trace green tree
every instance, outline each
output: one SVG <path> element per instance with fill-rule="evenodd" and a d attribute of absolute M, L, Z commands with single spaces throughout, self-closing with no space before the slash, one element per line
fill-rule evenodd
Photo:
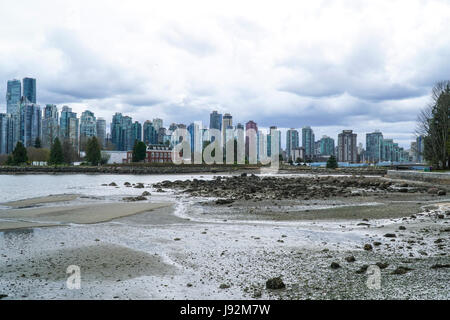
<path fill-rule="evenodd" d="M 56 138 L 53 143 L 51 147 L 50 154 L 48 162 L 49 165 L 56 165 L 64 163 L 64 158 L 62 146 L 59 139 L 60 138 Z"/>
<path fill-rule="evenodd" d="M 37 150 L 38 149 L 42 148 L 41 141 L 39 137 L 37 137 L 35 141 L 34 146 Z"/>
<path fill-rule="evenodd" d="M 20 142 L 21 141 L 17 142 L 16 146 L 12 153 L 12 159 L 11 163 L 14 165 L 19 165 L 27 162 L 28 160 L 27 151 L 24 145 Z"/>
<path fill-rule="evenodd" d="M 141 141 L 136 140 L 133 148 L 132 161 L 134 162 L 138 162 L 143 161 L 146 157 L 146 153 L 147 147 L 145 143 Z"/>
<path fill-rule="evenodd" d="M 432 102 L 419 114 L 416 134 L 424 136 L 424 158 L 434 166 L 439 167 L 444 169 L 448 167 L 450 160 L 450 156 L 448 144 L 450 137 L 450 81 L 438 82 L 433 88 L 432 93 Z"/>
<path fill-rule="evenodd" d="M 333 155 L 332 154 L 328 160 L 327 159 L 326 167 L 331 169 L 335 169 L 338 168 L 338 164 L 335 156 Z"/>
<path fill-rule="evenodd" d="M 86 159 L 90 164 L 95 165 L 95 166 L 99 164 L 101 160 L 101 147 L 99 142 L 97 138 L 94 136 L 88 140 L 86 147 Z"/>
<path fill-rule="evenodd" d="M 64 161 L 63 162 L 69 165 L 73 163 L 75 161 L 76 153 L 72 144 L 69 139 L 65 139 L 63 143 L 62 144 L 63 157 Z"/>

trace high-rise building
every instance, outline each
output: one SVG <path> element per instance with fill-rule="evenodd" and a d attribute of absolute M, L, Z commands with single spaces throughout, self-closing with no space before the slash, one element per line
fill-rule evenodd
<path fill-rule="evenodd" d="M 312 129 L 308 126 L 302 128 L 302 146 L 305 150 L 305 157 L 309 159 L 312 159 L 314 155 L 315 145 L 315 137 Z"/>
<path fill-rule="evenodd" d="M 76 152 L 78 152 L 79 148 L 79 120 L 77 117 L 77 113 L 71 111 L 73 110 L 67 106 L 63 106 L 60 117 L 60 132 L 61 142 L 68 141 L 70 142 Z"/>
<path fill-rule="evenodd" d="M 32 103 L 36 104 L 36 79 L 32 78 L 24 78 L 23 81 L 23 96 L 24 96 Z"/>
<path fill-rule="evenodd" d="M 373 163 L 377 163 L 383 160 L 384 158 L 383 136 L 381 132 L 379 131 L 374 131 L 376 132 L 366 134 L 366 144 L 365 157 L 367 161 Z"/>
<path fill-rule="evenodd" d="M 272 156 L 272 135 L 276 135 L 277 139 L 278 137 L 278 141 L 279 147 L 278 154 L 281 155 L 281 131 L 278 130 L 276 126 L 271 126 L 269 130 L 270 130 L 269 134 L 267 136 L 267 156 L 270 157 Z"/>
<path fill-rule="evenodd" d="M 163 127 L 163 120 L 159 118 L 154 118 L 152 123 L 154 128 L 158 133 L 159 129 Z"/>
<path fill-rule="evenodd" d="M 42 115 L 40 107 L 37 105 L 28 101 L 24 96 L 21 100 L 20 113 L 20 140 L 24 145 L 25 147 L 29 147 L 34 146 L 37 138 L 41 139 L 41 133 Z"/>
<path fill-rule="evenodd" d="M 257 146 L 257 142 L 258 142 L 257 138 L 258 132 L 258 128 L 257 123 L 251 120 L 246 123 L 245 128 L 246 131 L 245 136 L 245 155 L 249 160 L 250 152 L 250 151 L 254 151 L 256 156 L 257 156 L 258 147 Z M 254 150 L 250 150 L 251 145 L 250 144 L 250 140 L 251 138 L 255 138 L 254 145 L 255 143 Z M 252 133 L 253 131 L 254 135 Z"/>
<path fill-rule="evenodd" d="M 56 105 L 51 104 L 47 104 L 44 109 L 44 113 L 42 121 L 42 146 L 45 148 L 50 148 L 56 138 L 59 137 L 59 122 L 58 109 Z"/>
<path fill-rule="evenodd" d="M 227 113 L 223 115 L 222 122 L 222 142 L 225 147 L 227 140 L 227 130 L 233 129 L 232 118 L 231 114 Z"/>
<path fill-rule="evenodd" d="M 10 80 L 7 82 L 7 86 L 6 101 L 7 107 L 6 112 L 10 114 L 17 114 L 19 111 L 21 96 L 21 84 L 20 80 L 19 80 L 13 79 L 15 80 Z"/>
<path fill-rule="evenodd" d="M 319 141 L 319 145 L 320 155 L 323 156 L 330 155 L 335 155 L 335 142 L 332 138 L 327 136 L 323 136 Z"/>
<path fill-rule="evenodd" d="M 86 110 L 81 114 L 80 119 L 80 150 L 85 150 L 87 145 L 88 140 L 92 137 L 97 136 L 97 123 L 96 118 L 93 112 Z"/>
<path fill-rule="evenodd" d="M 142 125 L 137 121 L 135 121 L 132 125 L 132 133 L 133 145 L 136 140 L 138 141 L 142 141 Z"/>
<path fill-rule="evenodd" d="M 357 135 L 351 130 L 343 130 L 343 132 L 338 135 L 338 161 L 343 162 L 348 162 L 353 163 L 357 162 Z"/>
<path fill-rule="evenodd" d="M 213 111 L 210 115 L 210 122 L 209 127 L 210 129 L 214 129 L 221 130 L 222 128 L 222 114 L 219 114 L 217 111 Z"/>
<path fill-rule="evenodd" d="M 0 113 L 0 154 L 8 154 L 12 152 L 14 147 L 13 144 L 13 119 L 11 115 L 12 114 L 4 113 Z"/>
<path fill-rule="evenodd" d="M 299 146 L 299 132 L 293 128 L 290 129 L 286 131 L 286 155 L 288 160 L 292 159 L 293 151 L 294 148 L 298 148 Z"/>
<path fill-rule="evenodd" d="M 143 129 L 143 140 L 147 145 L 151 145 L 158 144 L 158 133 L 152 122 L 153 121 L 148 120 L 144 122 Z"/>
<path fill-rule="evenodd" d="M 100 117 L 98 119 L 97 117 L 96 125 L 97 137 L 100 144 L 103 149 L 106 145 L 106 120 Z"/>
<path fill-rule="evenodd" d="M 132 150 L 134 145 L 133 134 L 133 127 L 132 118 L 128 116 L 124 116 L 120 113 L 116 113 L 113 117 L 111 125 L 111 130 L 112 142 L 115 146 L 116 150 L 123 151 L 128 151 Z"/>

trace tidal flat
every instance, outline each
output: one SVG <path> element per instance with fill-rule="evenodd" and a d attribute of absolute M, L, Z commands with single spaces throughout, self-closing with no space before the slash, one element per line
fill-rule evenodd
<path fill-rule="evenodd" d="M 67 182 L 64 177 L 32 178 L 30 184 L 50 185 L 44 190 L 29 192 L 29 197 L 20 197 L 12 193 L 2 199 L 0 211 L 0 295 L 5 299 L 450 299 L 449 221 L 450 217 L 450 203 L 447 186 L 377 177 L 300 175 L 239 175 L 204 175 L 157 177 L 100 175 L 93 177 L 80 175 Z M 67 288 L 67 268 L 72 265 L 80 266 L 81 289 Z M 379 288 L 368 285 L 371 276 L 367 271 L 370 266 L 377 266 L 379 273 Z M 269 289 L 266 284 L 267 280 L 279 277 L 285 285 L 283 289 Z M 65 181 L 58 194 L 53 185 L 58 179 Z M 8 176 L 14 186 L 14 179 L 23 177 Z M 2 180 L 1 189 L 6 188 L 7 181 Z"/>

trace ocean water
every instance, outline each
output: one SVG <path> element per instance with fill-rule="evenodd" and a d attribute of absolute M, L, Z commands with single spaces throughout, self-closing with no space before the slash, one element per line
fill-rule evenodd
<path fill-rule="evenodd" d="M 0 204 L 6 202 L 45 196 L 51 195 L 68 194 L 81 194 L 91 196 L 107 196 L 122 195 L 124 191 L 123 185 L 125 182 L 136 183 L 152 184 L 166 180 L 170 181 L 191 179 L 202 177 L 202 179 L 212 179 L 214 175 L 210 174 L 194 175 L 179 175 L 175 174 L 167 175 L 90 175 L 83 174 L 51 175 L 39 174 L 37 175 L 0 175 Z M 126 188 L 127 194 L 141 194 L 143 189 Z M 120 188 L 100 186 L 103 184 L 108 184 L 114 181 Z"/>

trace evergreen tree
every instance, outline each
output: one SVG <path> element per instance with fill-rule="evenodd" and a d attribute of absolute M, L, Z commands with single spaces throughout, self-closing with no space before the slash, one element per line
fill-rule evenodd
<path fill-rule="evenodd" d="M 27 162 L 28 160 L 27 151 L 24 145 L 23 145 L 21 141 L 17 142 L 16 146 L 12 153 L 12 164 L 17 165 L 19 165 Z"/>
<path fill-rule="evenodd" d="M 338 168 L 338 164 L 335 156 L 333 155 L 332 154 L 328 160 L 327 159 L 326 167 L 331 169 L 335 169 Z"/>
<path fill-rule="evenodd" d="M 146 156 L 146 151 L 147 147 L 145 143 L 141 141 L 136 140 L 133 148 L 132 161 L 135 162 L 139 162 L 144 160 Z"/>
<path fill-rule="evenodd" d="M 90 164 L 95 165 L 95 166 L 99 164 L 101 160 L 101 148 L 98 139 L 94 136 L 88 140 L 86 147 L 86 159 Z"/>
<path fill-rule="evenodd" d="M 64 161 L 63 150 L 59 139 L 57 138 L 56 138 L 53 143 L 51 147 L 50 154 L 48 162 L 49 165 L 56 165 L 64 163 Z"/>
<path fill-rule="evenodd" d="M 41 148 L 42 148 L 41 143 L 41 141 L 39 137 L 37 137 L 34 144 L 34 147 L 38 149 Z"/>

